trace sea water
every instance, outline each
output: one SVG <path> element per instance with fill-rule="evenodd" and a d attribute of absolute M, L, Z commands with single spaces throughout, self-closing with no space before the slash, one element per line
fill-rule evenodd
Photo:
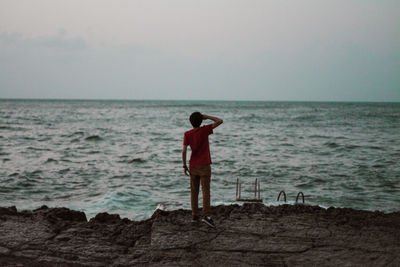
<path fill-rule="evenodd" d="M 166 101 L 96 101 L 74 100 L 0 100 L 0 206 L 16 205 L 18 209 L 33 209 L 45 205 L 52 207 L 61 206 L 84 211 L 89 218 L 100 212 L 118 213 L 123 217 L 138 220 L 148 218 L 159 204 L 169 209 L 190 208 L 190 194 L 189 179 L 183 172 L 181 156 L 183 133 L 191 127 L 188 117 L 192 112 L 197 111 L 222 118 L 224 122 L 210 137 L 212 163 L 211 205 L 235 203 L 237 177 L 241 179 L 242 197 L 254 198 L 254 179 L 259 179 L 261 183 L 261 197 L 266 204 L 280 204 L 275 200 L 282 189 L 286 192 L 289 203 L 293 203 L 298 193 L 303 191 L 306 204 L 341 207 L 391 212 L 400 210 L 400 103 L 334 103 L 300 102 Z"/>

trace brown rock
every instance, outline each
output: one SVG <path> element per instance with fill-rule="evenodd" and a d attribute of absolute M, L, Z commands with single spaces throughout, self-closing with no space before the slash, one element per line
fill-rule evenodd
<path fill-rule="evenodd" d="M 0 208 L 0 266 L 197 266 L 310 266 L 400 266 L 400 213 L 385 214 L 381 212 L 375 212 L 330 208 L 326 210 L 317 206 L 295 205 L 284 205 L 276 207 L 266 207 L 262 203 L 213 207 L 212 212 L 217 229 L 210 228 L 203 223 L 191 223 L 191 212 L 187 210 L 165 211 L 157 210 L 150 219 L 139 222 L 122 219 L 116 214 L 100 213 L 88 222 L 82 212 L 74 211 L 64 208 L 51 208 L 43 207 L 31 212 L 19 212 L 14 208 Z"/>

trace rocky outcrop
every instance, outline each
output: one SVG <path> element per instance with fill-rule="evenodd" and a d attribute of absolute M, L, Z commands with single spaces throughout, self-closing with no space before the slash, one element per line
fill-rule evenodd
<path fill-rule="evenodd" d="M 84 213 L 63 208 L 48 208 L 44 206 L 38 210 L 18 212 L 15 207 L 7 208 L 0 208 L 0 266 L 224 266 L 389 266 L 400 266 L 400 213 L 385 214 L 380 212 L 373 212 L 334 208 L 324 209 L 316 206 L 286 205 L 270 207 L 259 204 L 245 204 L 241 206 L 236 205 L 212 207 L 212 212 L 217 228 L 213 229 L 201 223 L 192 223 L 189 210 L 165 211 L 157 210 L 149 220 L 137 222 L 102 212 L 88 222 Z"/>

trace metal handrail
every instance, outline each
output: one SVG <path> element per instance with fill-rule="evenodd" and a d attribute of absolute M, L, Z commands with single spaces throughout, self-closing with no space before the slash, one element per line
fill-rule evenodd
<path fill-rule="evenodd" d="M 258 180 L 256 177 L 255 182 L 254 193 L 254 197 L 256 200 L 257 196 L 257 188 Z"/>
<path fill-rule="evenodd" d="M 304 196 L 303 192 L 299 192 L 297 195 L 296 200 L 296 205 L 298 203 L 298 199 L 301 194 L 302 197 L 302 202 L 304 205 Z"/>
<path fill-rule="evenodd" d="M 236 189 L 236 199 L 240 198 L 240 191 L 239 186 L 240 188 L 240 182 L 239 178 L 237 178 Z"/>
<path fill-rule="evenodd" d="M 283 193 L 284 198 L 284 202 L 286 202 L 286 200 L 287 200 L 285 191 L 281 190 L 283 191 L 280 191 L 279 195 L 278 193 L 277 201 L 281 200 L 280 199 L 281 194 Z"/>

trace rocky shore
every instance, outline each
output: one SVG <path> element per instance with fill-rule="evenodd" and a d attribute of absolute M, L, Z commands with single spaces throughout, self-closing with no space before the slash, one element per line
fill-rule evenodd
<path fill-rule="evenodd" d="M 236 205 L 212 207 L 212 214 L 218 228 L 214 229 L 200 223 L 192 223 L 189 210 L 164 211 L 157 210 L 150 219 L 138 222 L 122 219 L 117 215 L 101 213 L 88 221 L 84 213 L 63 208 L 48 208 L 44 206 L 38 210 L 18 212 L 15 207 L 0 208 L 0 266 L 400 266 L 400 212 L 388 214 L 350 209 L 333 208 L 325 209 L 316 206 L 288 205 L 270 207 L 259 204 L 245 204 L 241 206 Z"/>

